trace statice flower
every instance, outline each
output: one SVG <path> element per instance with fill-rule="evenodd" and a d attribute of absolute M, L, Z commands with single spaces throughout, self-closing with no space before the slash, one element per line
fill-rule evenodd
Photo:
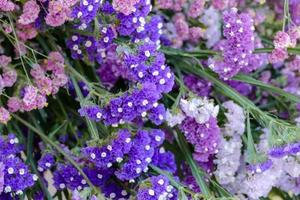
<path fill-rule="evenodd" d="M 206 46 L 209 48 L 213 47 L 221 38 L 221 26 L 220 19 L 221 19 L 220 15 L 216 9 L 215 10 L 212 6 L 207 9 L 204 10 L 204 13 L 200 20 L 201 22 L 205 24 L 207 28 L 205 32 L 204 33 L 204 37 L 207 41 L 206 42 Z"/>
<path fill-rule="evenodd" d="M 68 0 L 63 0 L 59 1 L 50 1 L 48 6 L 48 10 L 47 14 L 45 18 L 46 24 L 55 27 L 59 26 L 63 24 L 67 21 L 72 19 L 72 15 L 71 17 L 72 11 L 72 7 L 78 2 L 75 0 L 70 1 Z"/>
<path fill-rule="evenodd" d="M 293 22 L 297 24 L 298 25 L 300 25 L 300 5 L 299 1 L 295 0 L 291 0 L 290 2 L 289 0 L 290 6 L 290 11 Z"/>
<path fill-rule="evenodd" d="M 212 88 L 212 83 L 205 80 L 200 79 L 197 77 L 193 75 L 186 75 L 184 78 L 184 83 L 191 91 L 199 96 L 203 97 L 206 96 L 206 97 L 210 95 Z"/>
<path fill-rule="evenodd" d="M 4 124 L 8 124 L 7 123 L 11 118 L 9 111 L 5 108 L 4 107 L 0 107 L 0 123 Z"/>
<path fill-rule="evenodd" d="M 80 191 L 81 190 L 85 187 L 87 187 L 87 184 L 85 180 L 75 167 L 74 167 L 71 165 L 67 165 L 59 164 L 56 171 L 55 171 L 53 175 L 54 185 L 57 190 L 62 190 L 68 188 L 72 190 L 76 190 L 76 189 Z"/>
<path fill-rule="evenodd" d="M 114 9 L 119 12 L 124 14 L 125 15 L 129 15 L 134 12 L 136 11 L 135 5 L 140 1 L 138 0 L 113 0 L 112 3 Z"/>
<path fill-rule="evenodd" d="M 5 12 L 12 11 L 14 10 L 16 6 L 12 1 L 8 0 L 0 0 L 0 10 L 3 11 L 7 11 Z"/>
<path fill-rule="evenodd" d="M 41 173 L 42 172 L 53 167 L 55 163 L 55 159 L 53 155 L 51 153 L 47 153 L 45 154 L 44 154 L 38 162 L 38 169 Z"/>
<path fill-rule="evenodd" d="M 34 0 L 30 0 L 25 3 L 23 7 L 23 12 L 21 16 L 19 18 L 18 23 L 22 24 L 23 25 L 27 25 L 31 23 L 35 22 L 35 21 L 38 17 L 39 16 L 40 8 L 36 1 Z"/>
<path fill-rule="evenodd" d="M 166 113 L 166 121 L 170 127 L 173 127 L 177 125 L 182 123 L 182 121 L 187 117 L 180 111 L 182 110 L 178 110 L 172 111 L 168 109 Z"/>
<path fill-rule="evenodd" d="M 227 140 L 225 138 L 221 138 L 221 140 L 219 146 L 219 150 L 216 156 L 216 160 L 214 162 L 217 166 L 217 168 L 215 172 L 214 170 L 214 174 L 220 184 L 224 185 L 232 183 L 235 181 L 235 174 L 240 166 L 241 152 L 242 143 L 241 139 L 239 135 L 234 135 L 231 139 Z"/>
<path fill-rule="evenodd" d="M 300 179 L 298 178 L 294 178 L 290 176 L 287 174 L 286 174 L 282 176 L 276 186 L 282 190 L 293 193 L 293 194 L 298 195 L 300 194 Z"/>
<path fill-rule="evenodd" d="M 83 155 L 87 158 L 98 167 L 101 168 L 109 168 L 111 167 L 113 163 L 117 162 L 118 163 L 123 161 L 125 155 L 128 154 L 132 146 L 132 143 L 131 134 L 128 130 L 124 129 L 125 130 L 120 130 L 117 135 L 116 138 L 114 138 L 112 142 L 100 148 L 98 147 L 87 147 L 83 149 L 82 150 Z"/>
<path fill-rule="evenodd" d="M 204 9 L 205 1 L 206 0 L 193 0 L 189 8 L 188 12 L 188 16 L 194 18 L 195 18 L 199 17 L 202 13 Z"/>
<path fill-rule="evenodd" d="M 262 173 L 258 173 L 250 174 L 244 171 L 240 172 L 237 176 L 237 180 L 239 180 L 234 183 L 234 188 L 239 191 L 236 193 L 241 193 L 246 194 L 248 195 L 250 199 L 259 199 L 259 197 L 267 197 L 268 193 L 270 192 L 272 188 L 280 179 L 283 173 L 282 166 L 282 162 L 277 160 L 269 170 L 265 171 Z"/>
<path fill-rule="evenodd" d="M 275 48 L 286 48 L 291 47 L 291 39 L 288 33 L 282 31 L 278 31 L 280 32 L 277 32 L 274 38 L 274 41 L 273 41 Z"/>
<path fill-rule="evenodd" d="M 133 141 L 133 145 L 128 154 L 128 161 L 114 174 L 121 180 L 128 180 L 131 182 L 133 182 L 135 178 L 139 177 L 140 176 L 142 172 L 147 172 L 149 163 L 151 163 L 153 158 L 155 149 L 159 147 L 163 142 L 165 138 L 164 139 L 164 134 L 165 133 L 160 130 L 156 129 L 153 129 L 148 132 L 146 131 L 138 131 Z"/>
<path fill-rule="evenodd" d="M 218 152 L 216 156 L 217 159 L 213 162 L 217 165 L 217 169 L 214 173 L 220 184 L 226 185 L 235 182 L 235 174 L 240 166 L 241 154 L 242 143 L 241 136 L 245 130 L 245 121 L 246 117 L 242 108 L 233 102 L 232 101 L 228 101 L 223 103 L 223 107 L 228 111 L 224 113 L 226 117 L 226 122 L 224 126 L 221 130 L 223 136 L 220 142 Z"/>
<path fill-rule="evenodd" d="M 194 147 L 194 153 L 193 155 L 195 160 L 202 162 L 207 162 L 210 155 L 213 155 L 218 152 L 218 147 L 220 140 L 220 130 L 217 124 L 217 120 L 215 118 L 211 117 L 210 116 L 209 120 L 204 123 L 198 123 L 195 118 L 188 117 L 181 123 L 180 128 L 184 134 L 188 142 L 192 144 Z"/>
<path fill-rule="evenodd" d="M 213 7 L 219 10 L 223 10 L 227 8 L 230 8 L 236 6 L 236 0 L 212 0 L 212 3 Z"/>
<path fill-rule="evenodd" d="M 3 191 L 4 187 L 4 171 L 5 167 L 3 163 L 1 161 L 0 164 L 0 196 Z"/>
<path fill-rule="evenodd" d="M 216 118 L 217 114 L 218 116 L 219 109 L 219 105 L 215 106 L 213 101 L 206 98 L 207 97 L 203 98 L 197 97 L 199 98 L 192 98 L 187 100 L 183 99 L 181 99 L 180 104 L 182 111 L 189 117 L 193 118 L 200 124 L 206 123 L 211 117 Z"/>
<path fill-rule="evenodd" d="M 158 149 L 156 149 L 154 155 L 152 159 L 152 164 L 158 167 L 163 170 L 165 170 L 169 172 L 174 174 L 176 172 L 177 168 L 175 159 L 174 154 L 169 151 L 166 151 L 163 146 Z"/>
<path fill-rule="evenodd" d="M 288 58 L 288 53 L 287 48 L 291 47 L 295 47 L 297 45 L 297 41 L 300 37 L 300 35 L 299 28 L 293 26 L 286 32 L 281 31 L 277 32 L 274 38 L 273 43 L 275 47 L 271 54 L 269 56 L 269 62 L 273 64 L 280 63 L 284 61 L 284 60 Z"/>
<path fill-rule="evenodd" d="M 12 87 L 15 83 L 17 79 L 17 74 L 16 70 L 10 67 L 9 65 L 11 61 L 11 58 L 7 56 L 3 55 L 1 55 L 0 58 L 0 68 L 2 71 L 2 73 L 0 75 L 0 91 L 1 93 L 3 89 L 8 87 Z"/>
<path fill-rule="evenodd" d="M 1 144 L 0 154 L 1 172 L 0 178 L 4 184 L 0 184 L 2 189 L 0 192 L 1 193 L 3 189 L 3 193 L 10 194 L 22 195 L 25 190 L 30 187 L 34 185 L 37 179 L 36 175 L 30 173 L 29 168 L 21 159 L 20 155 L 21 151 L 21 147 L 19 145 L 19 140 L 13 134 L 9 134 L 5 139 L 4 136 L 0 137 L 0 146 Z"/>
<path fill-rule="evenodd" d="M 248 165 L 247 168 L 251 173 L 261 173 L 271 168 L 273 164 L 272 160 L 268 159 L 267 159 L 262 162 Z"/>
<path fill-rule="evenodd" d="M 169 184 L 169 181 L 167 177 L 163 175 L 158 175 L 160 176 L 153 176 L 147 179 L 140 184 L 138 192 L 137 197 L 138 200 L 152 200 L 161 199 L 172 200 L 177 198 L 177 192 L 173 186 Z"/>
<path fill-rule="evenodd" d="M 227 122 L 222 129 L 222 134 L 224 134 L 224 136 L 228 136 L 241 135 L 244 133 L 245 129 L 245 121 L 246 117 L 244 111 L 240 106 L 236 104 L 232 101 L 228 101 L 223 103 L 223 107 L 228 110 L 227 111 L 225 114 L 227 121 Z"/>
<path fill-rule="evenodd" d="M 224 48 L 221 49 L 223 53 L 223 60 L 210 60 L 210 64 L 209 67 L 217 73 L 218 73 L 220 77 L 226 80 L 236 75 L 239 71 L 248 66 L 253 53 L 255 44 L 254 41 L 254 30 L 253 21 L 249 15 L 244 13 L 239 14 L 236 8 L 232 8 L 230 11 L 226 11 L 223 13 L 224 25 L 224 29 L 223 33 L 225 38 L 224 44 Z"/>

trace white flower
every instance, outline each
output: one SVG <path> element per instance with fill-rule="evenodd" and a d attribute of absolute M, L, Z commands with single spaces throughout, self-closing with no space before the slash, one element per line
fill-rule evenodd
<path fill-rule="evenodd" d="M 185 119 L 185 115 L 179 110 L 179 111 L 175 113 L 170 113 L 172 112 L 168 109 L 166 113 L 166 120 L 169 126 L 172 127 L 177 126 L 175 125 L 181 124 L 184 119 Z"/>
<path fill-rule="evenodd" d="M 236 104 L 232 101 L 228 101 L 223 103 L 223 107 L 227 109 L 227 112 L 225 113 L 226 119 L 227 117 L 227 122 L 224 127 L 222 131 L 224 135 L 228 136 L 232 136 L 236 134 L 242 135 L 244 133 L 245 129 L 245 121 L 246 117 L 244 112 L 242 108 L 238 105 Z"/>
<path fill-rule="evenodd" d="M 181 99 L 180 105 L 182 110 L 183 110 L 186 115 L 193 118 L 200 124 L 206 123 L 209 119 L 211 117 L 212 117 L 216 118 L 218 114 L 219 110 L 219 105 L 215 106 L 213 100 L 208 100 L 206 97 L 202 99 L 202 98 L 198 97 L 200 98 L 193 98 L 189 100 Z"/>
<path fill-rule="evenodd" d="M 220 41 L 222 35 L 221 32 L 221 22 L 220 24 L 221 18 L 219 12 L 211 6 L 210 8 L 206 9 L 205 9 L 203 17 L 201 17 L 200 21 L 204 24 L 205 24 L 207 28 L 204 34 L 204 38 L 207 39 L 206 46 L 209 48 L 213 46 L 219 41 Z"/>

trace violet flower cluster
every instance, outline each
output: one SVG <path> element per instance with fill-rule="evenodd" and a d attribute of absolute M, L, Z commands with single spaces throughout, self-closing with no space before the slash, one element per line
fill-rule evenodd
<path fill-rule="evenodd" d="M 0 200 L 26 199 L 30 200 L 55 199 L 87 200 L 108 199 L 125 200 L 129 199 L 146 200 L 207 199 L 258 199 L 265 198 L 298 199 L 300 195 L 300 125 L 300 53 L 299 49 L 300 29 L 300 0 L 283 1 L 257 0 L 253 1 L 239 0 L 66 0 L 0 0 Z"/>

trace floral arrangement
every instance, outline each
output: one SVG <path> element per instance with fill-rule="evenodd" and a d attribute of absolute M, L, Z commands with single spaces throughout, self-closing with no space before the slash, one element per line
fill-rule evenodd
<path fill-rule="evenodd" d="M 120 200 L 131 199 L 143 200 L 234 199 L 279 199 L 292 200 L 300 198 L 300 0 L 294 0 L 129 0 L 0 0 L 0 200 L 43 199 L 99 200 L 112 199 Z"/>

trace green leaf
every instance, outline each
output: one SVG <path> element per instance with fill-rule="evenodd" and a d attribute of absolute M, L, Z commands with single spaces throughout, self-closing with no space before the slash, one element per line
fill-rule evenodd
<path fill-rule="evenodd" d="M 177 131 L 176 133 L 175 131 L 175 136 L 180 148 L 184 155 L 186 160 L 189 165 L 193 175 L 204 196 L 206 197 L 204 198 L 208 198 L 212 197 L 212 195 L 209 189 L 204 180 L 205 174 L 198 166 L 194 160 L 193 159 L 190 151 L 183 135 Z"/>
<path fill-rule="evenodd" d="M 295 102 L 296 103 L 300 103 L 300 97 L 287 92 L 281 89 L 282 88 L 275 87 L 269 84 L 267 84 L 261 81 L 255 79 L 247 75 L 242 74 L 238 74 L 232 79 L 239 81 L 253 85 L 254 85 L 261 88 L 266 90 L 280 95 L 286 98 L 291 101 Z"/>
<path fill-rule="evenodd" d="M 182 189 L 179 190 L 178 199 L 181 200 L 188 200 L 188 198 L 185 193 Z"/>

